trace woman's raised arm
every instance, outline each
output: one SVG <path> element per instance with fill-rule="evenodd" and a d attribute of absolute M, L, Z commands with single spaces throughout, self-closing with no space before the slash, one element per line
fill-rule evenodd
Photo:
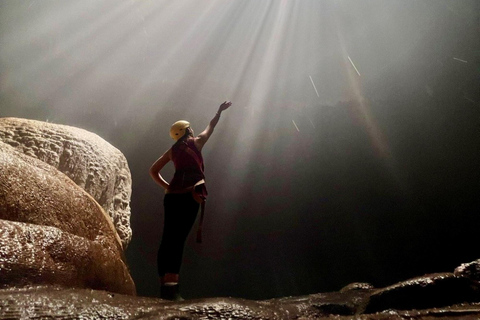
<path fill-rule="evenodd" d="M 213 133 L 214 129 L 218 122 L 219 121 L 221 112 L 229 108 L 232 104 L 230 101 L 224 101 L 219 107 L 218 111 L 210 122 L 206 129 L 198 135 L 195 139 L 195 144 L 198 150 L 200 151 L 208 140 L 212 133 Z"/>

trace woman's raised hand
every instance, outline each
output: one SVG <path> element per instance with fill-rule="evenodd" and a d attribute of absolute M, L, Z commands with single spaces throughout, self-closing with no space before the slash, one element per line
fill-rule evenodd
<path fill-rule="evenodd" d="M 219 112 L 221 112 L 229 108 L 232 104 L 232 102 L 228 101 L 226 101 L 222 103 L 219 108 Z"/>

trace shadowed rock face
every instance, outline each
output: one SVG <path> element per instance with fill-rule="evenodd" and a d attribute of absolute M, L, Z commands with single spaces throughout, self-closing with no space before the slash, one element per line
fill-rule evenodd
<path fill-rule="evenodd" d="M 94 288 L 131 294 L 135 294 L 135 286 L 122 259 L 123 253 L 121 242 L 109 217 L 94 199 L 62 173 L 53 167 L 37 159 L 18 152 L 11 146 L 0 142 L 0 230 L 0 284 L 13 286 L 31 283 L 45 283 Z"/>
<path fill-rule="evenodd" d="M 87 192 L 99 203 L 112 219 L 125 250 L 133 235 L 130 226 L 130 215 L 131 177 L 126 159 L 121 152 L 103 139 L 93 133 L 77 128 L 38 121 L 14 118 L 0 118 L 0 140 L 10 145 L 20 152 L 47 163 L 62 172 Z"/>

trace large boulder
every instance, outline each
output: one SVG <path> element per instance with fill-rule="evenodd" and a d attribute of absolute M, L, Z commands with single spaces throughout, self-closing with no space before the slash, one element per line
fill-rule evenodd
<path fill-rule="evenodd" d="M 126 159 L 121 152 L 96 134 L 74 127 L 18 118 L 0 118 L 0 140 L 10 145 L 20 152 L 49 164 L 63 173 L 92 196 L 111 217 L 125 250 L 131 239 L 132 233 L 130 226 L 130 214 L 131 176 Z"/>
<path fill-rule="evenodd" d="M 9 145 L 0 142 L 0 218 L 0 285 L 21 285 L 31 283 L 44 283 L 69 285 L 88 288 L 101 289 L 135 295 L 135 287 L 124 261 L 121 241 L 109 217 L 98 203 L 86 192 L 64 174 L 53 167 L 37 159 L 19 152 Z"/>

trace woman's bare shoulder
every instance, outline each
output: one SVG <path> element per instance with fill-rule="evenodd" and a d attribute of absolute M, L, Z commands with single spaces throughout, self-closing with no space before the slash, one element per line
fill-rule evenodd
<path fill-rule="evenodd" d="M 195 136 L 193 143 L 194 141 L 194 144 L 198 151 L 201 151 L 205 143 L 204 139 L 201 139 L 203 138 L 197 136 L 196 138 Z"/>

